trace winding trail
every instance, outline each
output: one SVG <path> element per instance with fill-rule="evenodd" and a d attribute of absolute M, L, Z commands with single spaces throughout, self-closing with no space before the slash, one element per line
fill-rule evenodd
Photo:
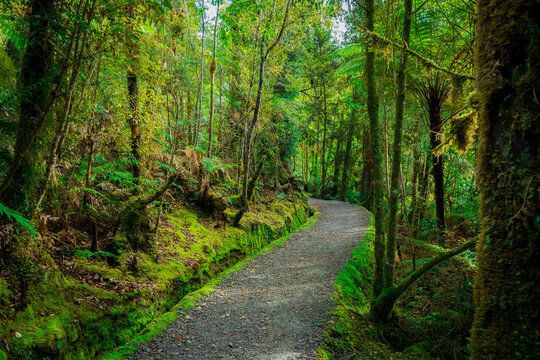
<path fill-rule="evenodd" d="M 341 202 L 310 199 L 310 203 L 320 209 L 322 213 L 318 222 L 310 229 L 294 233 L 286 243 L 258 257 L 237 272 L 233 273 L 219 284 L 214 292 L 200 299 L 194 308 L 180 312 L 177 320 L 159 336 L 141 345 L 131 359 L 161 360 L 166 359 L 259 359 L 288 360 L 313 359 L 323 330 L 320 326 L 331 319 L 329 312 L 334 304 L 330 296 L 334 290 L 333 281 L 348 259 L 350 253 L 362 238 L 369 224 L 369 217 L 359 206 Z"/>

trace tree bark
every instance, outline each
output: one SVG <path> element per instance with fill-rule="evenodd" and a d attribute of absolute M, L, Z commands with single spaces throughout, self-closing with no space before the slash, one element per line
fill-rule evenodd
<path fill-rule="evenodd" d="M 205 12 L 203 11 L 201 16 L 202 30 L 201 48 L 200 65 L 200 74 L 199 89 L 197 107 L 197 117 L 195 126 L 194 141 L 194 149 L 197 149 L 200 135 L 200 130 L 202 118 L 202 99 L 203 95 L 204 67 L 204 54 L 205 32 Z M 204 9 L 204 0 L 202 0 L 202 6 Z"/>
<path fill-rule="evenodd" d="M 49 41 L 50 33 L 56 12 L 56 2 L 52 0 L 32 0 L 30 5 L 31 13 L 29 19 L 28 44 L 23 55 L 20 88 L 25 92 L 21 99 L 19 119 L 14 150 L 15 160 L 13 167 L 10 171 L 11 175 L 2 186 L 1 200 L 4 204 L 26 216 L 31 216 L 32 210 L 34 190 L 38 177 L 36 139 L 33 135 L 38 131 L 42 124 L 43 109 L 47 108 L 46 104 L 51 93 L 53 81 L 51 77 L 53 69 L 54 50 Z"/>
<path fill-rule="evenodd" d="M 138 193 L 141 191 L 138 187 L 141 174 L 141 155 L 140 151 L 141 141 L 141 131 L 139 117 L 139 86 L 138 82 L 139 54 L 139 47 L 134 38 L 128 37 L 127 50 L 127 54 L 129 63 L 127 69 L 127 85 L 129 110 L 128 121 L 130 128 L 130 135 L 131 153 L 132 157 L 131 162 L 133 181 L 135 185 L 134 193 Z M 134 4 L 129 4 L 127 12 L 129 17 L 128 32 L 133 34 L 134 30 L 133 23 L 135 20 Z"/>
<path fill-rule="evenodd" d="M 540 359 L 540 217 L 540 146 L 540 105 L 538 94 L 540 85 L 540 2 L 520 0 L 512 1 L 494 0 L 479 0 L 477 15 L 477 45 L 476 49 L 477 89 L 480 101 L 479 118 L 479 139 L 478 180 L 481 193 L 480 210 L 482 230 L 477 247 L 478 269 L 474 287 L 475 313 L 471 337 L 472 359 Z"/>
<path fill-rule="evenodd" d="M 373 151 L 373 202 L 375 229 L 374 251 L 375 261 L 375 266 L 373 286 L 373 299 L 381 294 L 383 288 L 384 270 L 384 254 L 385 250 L 384 227 L 384 195 L 382 173 L 382 163 L 383 159 L 381 151 L 379 112 L 379 101 L 376 89 L 375 74 L 375 54 L 370 44 L 366 44 L 366 63 L 365 70 L 367 89 L 367 107 L 370 126 L 371 140 L 371 144 Z M 374 0 L 367 0 L 365 4 L 366 18 L 366 28 L 371 31 L 374 31 L 375 8 Z"/>
<path fill-rule="evenodd" d="M 439 242 L 444 245 L 444 238 L 443 234 L 445 227 L 444 189 L 444 159 L 442 154 L 435 154 L 442 142 L 440 136 L 442 123 L 441 118 L 440 109 L 430 108 L 429 119 L 430 117 L 430 143 L 432 151 L 432 172 L 434 184 L 434 194 L 436 210 L 436 214 Z"/>
<path fill-rule="evenodd" d="M 472 248 L 476 245 L 477 239 L 475 238 L 467 242 L 456 248 L 444 252 L 434 257 L 430 260 L 426 262 L 415 271 L 409 275 L 398 284 L 385 288 L 381 294 L 372 301 L 371 308 L 371 313 L 378 322 L 383 323 L 387 322 L 392 311 L 394 305 L 397 300 L 409 286 L 425 273 L 440 263 L 467 250 Z"/>
<path fill-rule="evenodd" d="M 404 50 L 401 55 L 401 62 L 398 70 L 397 83 L 396 109 L 395 112 L 394 137 L 391 181 L 388 201 L 389 215 L 387 235 L 384 286 L 386 288 L 392 286 L 394 279 L 394 270 L 396 246 L 397 228 L 397 220 L 401 164 L 401 156 L 402 150 L 401 148 L 405 95 L 406 70 L 408 53 Z M 405 0 L 405 13 L 403 27 L 403 42 L 404 46 L 408 46 L 410 37 L 410 33 L 412 12 L 412 0 Z"/>
<path fill-rule="evenodd" d="M 214 104 L 214 85 L 215 73 L 217 69 L 216 49 L 217 47 L 217 25 L 218 21 L 219 9 L 220 4 L 218 2 L 216 15 L 214 28 L 213 49 L 213 58 L 210 66 L 211 84 L 210 103 L 209 126 L 208 147 L 207 154 L 208 158 L 212 156 L 212 148 L 213 126 Z"/>
<path fill-rule="evenodd" d="M 364 207 L 371 211 L 373 203 L 373 150 L 371 146 L 371 135 L 368 124 L 364 129 L 362 137 L 362 157 L 363 161 L 361 177 L 359 190 L 360 194 L 360 204 Z"/>

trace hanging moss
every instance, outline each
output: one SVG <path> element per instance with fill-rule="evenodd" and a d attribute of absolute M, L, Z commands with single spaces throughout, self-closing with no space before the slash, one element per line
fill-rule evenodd
<path fill-rule="evenodd" d="M 477 121 L 477 111 L 470 111 L 452 119 L 450 123 L 450 131 L 453 143 L 455 144 L 460 152 L 466 152 L 470 148 L 473 143 L 474 137 L 478 128 Z"/>
<path fill-rule="evenodd" d="M 450 76 L 451 90 L 450 94 L 451 98 L 450 101 L 453 105 L 457 105 L 458 104 L 463 100 L 465 92 L 465 88 L 468 79 L 462 76 L 452 75 Z"/>
<path fill-rule="evenodd" d="M 209 69 L 209 71 L 210 75 L 214 75 L 217 69 L 217 62 L 216 57 L 213 57 L 210 64 Z"/>

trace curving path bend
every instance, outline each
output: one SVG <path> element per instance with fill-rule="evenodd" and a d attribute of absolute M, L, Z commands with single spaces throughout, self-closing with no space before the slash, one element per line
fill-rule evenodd
<path fill-rule="evenodd" d="M 299 360 L 315 358 L 314 354 L 323 331 L 321 325 L 332 319 L 329 313 L 334 305 L 330 294 L 334 291 L 333 280 L 345 265 L 351 252 L 362 238 L 369 224 L 369 217 L 361 207 L 341 202 L 310 199 L 310 203 L 320 209 L 322 214 L 318 222 L 310 229 L 294 233 L 286 243 L 256 258 L 237 272 L 233 273 L 219 284 L 214 292 L 200 299 L 194 308 L 180 312 L 177 320 L 160 335 L 143 345 L 129 358 L 135 360 L 194 359 L 208 360 L 218 359 Z"/>

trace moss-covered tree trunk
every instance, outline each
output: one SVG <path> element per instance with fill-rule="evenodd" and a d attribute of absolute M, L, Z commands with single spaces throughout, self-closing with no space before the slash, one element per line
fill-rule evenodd
<path fill-rule="evenodd" d="M 365 70 L 367 89 L 367 107 L 370 126 L 371 140 L 371 144 L 373 151 L 373 204 L 375 227 L 374 252 L 375 260 L 375 266 L 373 286 L 373 298 L 381 294 L 383 288 L 384 270 L 384 254 L 385 250 L 384 237 L 384 196 L 382 170 L 382 163 L 383 159 L 381 151 L 379 111 L 379 101 L 376 89 L 375 72 L 375 54 L 370 44 L 366 44 L 366 61 Z M 365 2 L 366 22 L 366 28 L 370 31 L 374 31 L 375 7 L 374 0 L 368 0 Z"/>
<path fill-rule="evenodd" d="M 394 130 L 394 137 L 391 181 L 388 201 L 389 215 L 387 236 L 386 249 L 385 275 L 384 284 L 385 288 L 391 286 L 394 280 L 394 263 L 396 248 L 397 225 L 398 202 L 400 191 L 401 156 L 402 150 L 401 148 L 405 95 L 406 68 L 407 64 L 408 52 L 402 51 L 400 65 L 398 70 L 397 85 L 398 89 L 396 97 L 396 104 Z M 412 9 L 412 0 L 404 0 L 405 12 L 403 27 L 403 45 L 408 47 L 410 36 Z"/>
<path fill-rule="evenodd" d="M 540 359 L 540 154 L 539 150 L 540 128 L 540 2 L 520 0 L 512 1 L 479 0 L 477 24 L 478 30 L 478 41 L 476 50 L 477 84 L 480 102 L 479 123 L 480 128 L 479 183 L 481 194 L 481 213 L 483 230 L 477 247 L 478 257 L 478 271 L 474 289 L 475 313 L 471 341 L 472 359 Z"/>
<path fill-rule="evenodd" d="M 26 216 L 31 216 L 34 205 L 35 186 L 38 178 L 38 155 L 36 146 L 38 133 L 43 124 L 44 109 L 47 109 L 54 80 L 52 76 L 54 71 L 53 64 L 54 52 L 53 45 L 49 40 L 51 36 L 52 21 L 56 13 L 55 8 L 56 2 L 52 0 L 33 0 L 30 5 L 31 13 L 29 17 L 28 44 L 23 56 L 20 83 L 20 89 L 23 94 L 20 104 L 20 113 L 14 150 L 14 162 L 7 177 L 0 189 L 0 201 L 6 205 Z"/>
<path fill-rule="evenodd" d="M 358 190 L 360 194 L 360 204 L 369 210 L 372 210 L 373 200 L 373 150 L 371 146 L 371 135 L 369 130 L 369 126 L 365 126 L 362 137 L 362 160 L 363 160 L 361 176 L 360 185 Z"/>
<path fill-rule="evenodd" d="M 410 286 L 425 273 L 439 264 L 474 247 L 477 241 L 476 238 L 470 240 L 455 248 L 440 253 L 424 263 L 417 269 L 398 283 L 385 288 L 379 296 L 372 298 L 371 307 L 371 313 L 376 321 L 380 323 L 385 323 L 388 321 L 393 309 L 395 303 L 405 291 Z"/>

